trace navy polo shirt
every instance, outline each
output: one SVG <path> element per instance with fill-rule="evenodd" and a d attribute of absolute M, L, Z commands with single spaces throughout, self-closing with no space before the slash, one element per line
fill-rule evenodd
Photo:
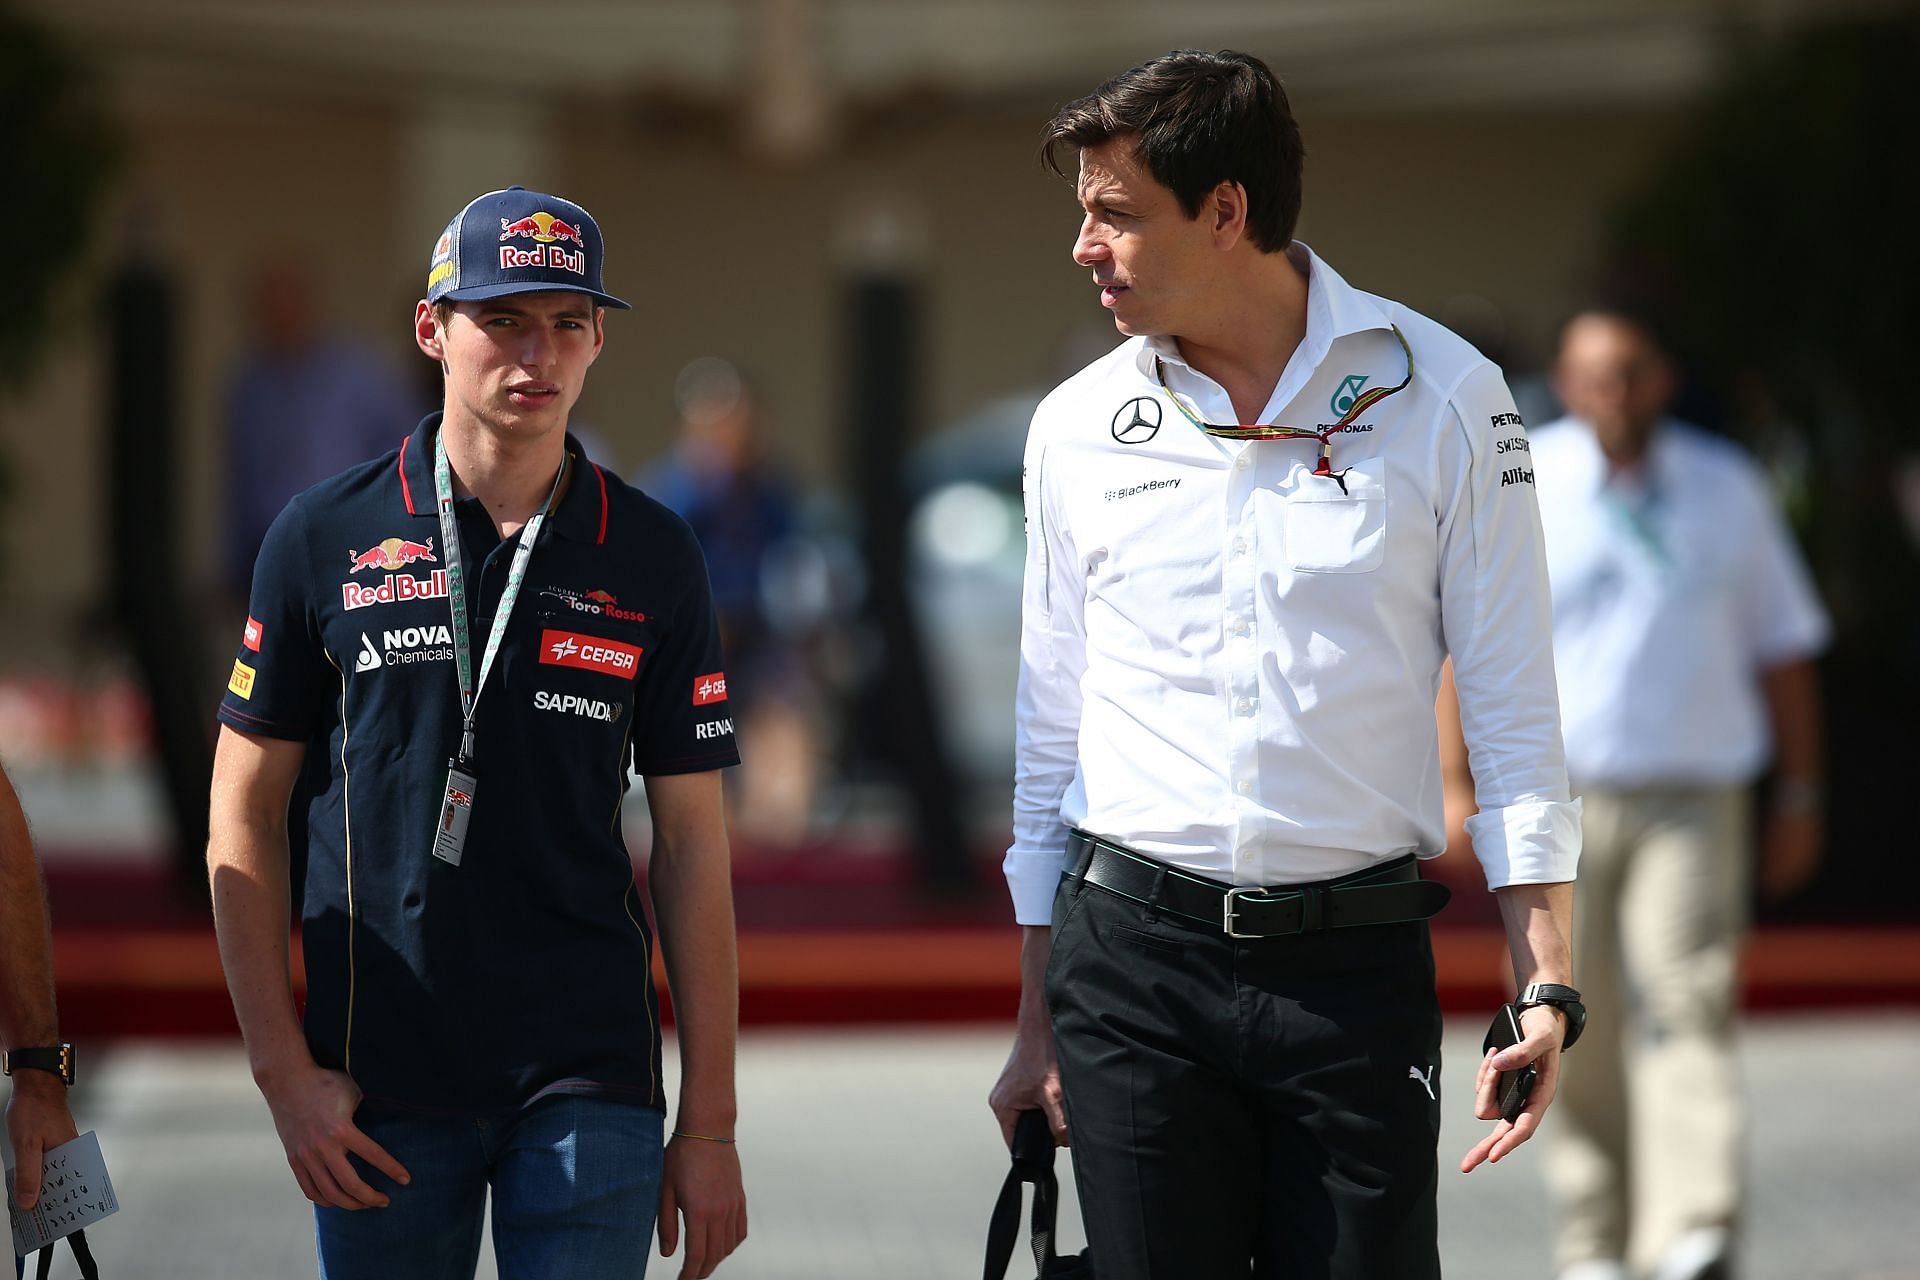
<path fill-rule="evenodd" d="M 462 719 L 433 477 L 435 413 L 394 452 L 296 496 L 266 534 L 253 579 L 249 619 L 219 719 L 236 730 L 324 749 L 326 786 L 307 807 L 310 848 L 303 917 L 307 1040 L 319 1064 L 349 1072 L 371 1101 L 457 1111 L 519 1106 L 551 1092 L 593 1093 L 661 1106 L 659 1017 L 650 971 L 651 938 L 621 831 L 630 767 L 650 776 L 710 770 L 739 763 L 705 561 L 688 526 L 671 511 L 590 462 L 575 439 L 569 486 L 542 529 L 476 717 L 476 790 L 462 864 L 450 867 L 429 852 Z M 475 679 L 518 536 L 503 541 L 477 498 L 457 501 Z"/>

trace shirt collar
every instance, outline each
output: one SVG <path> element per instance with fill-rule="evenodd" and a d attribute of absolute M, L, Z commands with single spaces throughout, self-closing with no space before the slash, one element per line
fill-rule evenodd
<path fill-rule="evenodd" d="M 601 544 L 605 542 L 609 507 L 606 478 L 600 467 L 589 459 L 580 441 L 569 432 L 565 446 L 574 459 L 573 472 L 556 510 L 550 516 L 554 530 L 576 540 Z M 444 415 L 437 411 L 426 416 L 403 443 L 397 463 L 403 507 L 410 516 L 435 517 L 434 478 L 434 440 Z"/>
<path fill-rule="evenodd" d="M 1325 359 L 1334 341 L 1341 337 L 1370 331 L 1391 329 L 1392 323 L 1371 297 L 1353 288 L 1303 242 L 1294 240 L 1285 251 L 1291 264 L 1306 278 L 1308 288 L 1306 333 L 1292 361 L 1304 361 L 1303 368 L 1314 369 Z M 1190 368 L 1173 336 L 1155 336 L 1144 339 L 1136 355 L 1137 368 L 1147 378 L 1154 379 L 1156 360 L 1181 368 Z"/>

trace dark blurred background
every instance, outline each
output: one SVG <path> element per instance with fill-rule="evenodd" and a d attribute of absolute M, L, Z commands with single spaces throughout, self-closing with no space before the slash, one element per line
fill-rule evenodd
<path fill-rule="evenodd" d="M 395 443 L 438 391 L 407 330 L 434 236 L 475 192 L 516 182 L 581 200 L 607 230 L 609 285 L 637 307 L 616 317 L 574 422 L 593 455 L 685 511 L 706 544 L 726 622 L 747 761 L 731 783 L 746 923 L 1001 922 L 1018 617 L 1020 441 L 1041 392 L 1116 340 L 1067 255 L 1077 221 L 1070 191 L 1036 164 L 1037 128 L 1055 104 L 1170 46 L 1239 46 L 1267 57 L 1287 81 L 1310 148 L 1302 236 L 1358 286 L 1389 293 L 1457 328 L 1504 366 L 1532 423 L 1555 413 L 1543 374 L 1559 320 L 1584 298 L 1630 295 L 1660 314 L 1688 374 L 1683 414 L 1739 439 L 1766 464 L 1837 624 L 1822 673 L 1830 716 L 1830 857 L 1814 884 L 1764 915 L 1773 924 L 1906 923 L 1920 916 L 1920 863 L 1906 854 L 1920 647 L 1920 429 L 1907 387 L 1919 346 L 1920 202 L 1899 175 L 1920 144 L 1920 24 L 1906 6 L 1814 0 L 1484 5 L 1457 0 L 1272 5 L 793 0 L 608 5 L 71 0 L 55 9 L 0 5 L 0 162 L 13 228 L 0 298 L 0 615 L 0 740 L 55 878 L 56 924 L 136 922 L 159 900 L 195 920 L 211 721 L 261 528 L 291 491 Z M 1491 919 L 1472 894 L 1460 922 Z"/>

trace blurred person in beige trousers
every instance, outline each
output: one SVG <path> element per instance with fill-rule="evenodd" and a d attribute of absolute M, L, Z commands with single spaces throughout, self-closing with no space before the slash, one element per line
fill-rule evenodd
<path fill-rule="evenodd" d="M 1545 1170 L 1560 1209 L 1556 1260 L 1561 1280 L 1729 1280 L 1742 1197 L 1743 1113 L 1732 1044 L 1750 888 L 1750 787 L 1773 759 L 1774 775 L 1761 833 L 1760 890 L 1773 898 L 1800 888 L 1817 866 L 1822 842 L 1819 701 L 1813 658 L 1827 642 L 1828 622 L 1758 466 L 1734 444 L 1666 416 L 1679 384 L 1672 362 L 1643 316 L 1591 309 L 1565 326 L 1553 379 L 1568 416 L 1531 433 L 1531 455 L 1517 460 L 1537 473 L 1553 598 L 1555 655 L 1570 779 L 1585 801 L 1581 899 L 1574 923 L 1574 962 L 1590 1012 L 1585 1045 L 1566 1061 Z"/>

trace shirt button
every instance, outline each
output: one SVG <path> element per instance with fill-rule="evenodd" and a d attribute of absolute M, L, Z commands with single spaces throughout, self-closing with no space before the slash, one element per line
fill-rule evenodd
<path fill-rule="evenodd" d="M 1247 548 L 1247 544 L 1244 538 L 1236 537 L 1231 545 L 1233 553 L 1237 555 L 1246 553 Z"/>
<path fill-rule="evenodd" d="M 1236 790 L 1242 795 L 1247 795 L 1251 793 L 1252 787 L 1250 781 L 1242 781 L 1237 784 Z"/>
<path fill-rule="evenodd" d="M 1246 470 L 1250 464 L 1248 455 L 1244 452 L 1236 459 L 1235 466 L 1237 470 Z"/>
<path fill-rule="evenodd" d="M 1235 713 L 1244 716 L 1251 715 L 1256 705 L 1254 698 L 1242 697 L 1235 700 Z"/>

